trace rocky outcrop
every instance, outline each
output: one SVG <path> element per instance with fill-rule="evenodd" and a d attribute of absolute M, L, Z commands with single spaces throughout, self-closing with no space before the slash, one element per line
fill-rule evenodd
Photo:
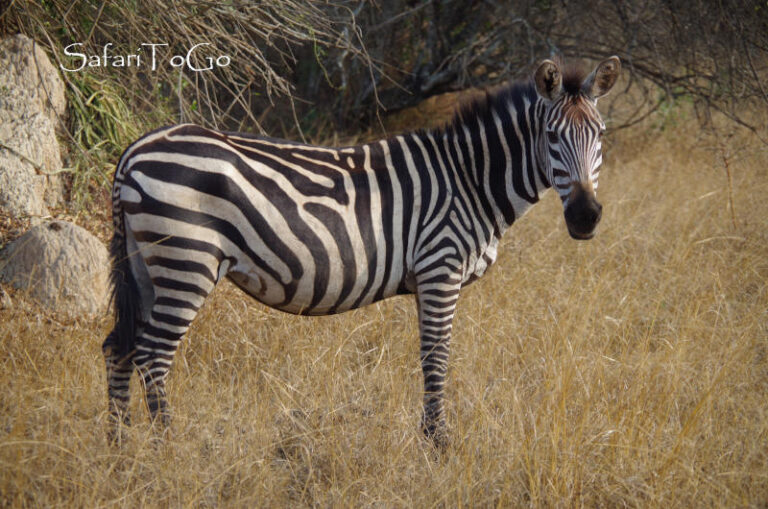
<path fill-rule="evenodd" d="M 56 220 L 38 225 L 8 245 L 0 254 L 0 281 L 27 292 L 47 308 L 74 316 L 96 314 L 105 311 L 108 300 L 109 257 L 105 246 L 86 230 L 71 223 Z"/>
<path fill-rule="evenodd" d="M 63 200 L 63 185 L 60 176 L 56 175 L 62 168 L 61 155 L 55 133 L 66 112 L 64 86 L 58 73 L 41 47 L 24 35 L 17 35 L 0 41 L 0 205 L 15 215 L 47 215 L 49 206 L 55 206 Z"/>

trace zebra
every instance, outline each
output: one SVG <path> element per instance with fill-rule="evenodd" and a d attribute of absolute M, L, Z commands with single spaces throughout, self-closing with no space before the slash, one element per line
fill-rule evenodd
<path fill-rule="evenodd" d="M 116 320 L 102 347 L 106 363 L 111 437 L 117 437 L 121 426 L 128 423 L 129 383 L 134 371 L 140 374 L 151 419 L 167 431 L 170 423 L 165 384 L 177 347 L 210 292 L 225 276 L 264 305 L 298 315 L 328 315 L 358 308 L 398 294 L 416 295 L 424 388 L 421 430 L 434 445 L 444 444 L 448 436 L 444 411 L 444 391 L 453 319 L 460 290 L 483 275 L 496 260 L 498 243 L 504 232 L 553 186 L 561 199 L 568 233 L 576 240 L 594 237 L 603 209 L 595 197 L 602 158 L 601 139 L 605 126 L 595 104 L 616 84 L 621 62 L 616 55 L 600 62 L 591 73 L 551 60 L 541 61 L 530 80 L 508 84 L 459 110 L 451 123 L 436 129 L 424 129 L 357 146 L 330 148 L 241 133 L 217 131 L 189 123 L 162 128 L 146 134 L 127 148 L 117 164 L 112 191 L 114 232 L 110 247 L 113 264 L 111 280 Z"/>

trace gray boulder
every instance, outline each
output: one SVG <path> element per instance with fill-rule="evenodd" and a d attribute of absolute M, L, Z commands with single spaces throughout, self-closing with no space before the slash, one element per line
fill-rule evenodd
<path fill-rule="evenodd" d="M 92 315 L 104 312 L 108 301 L 109 255 L 106 248 L 101 242 L 86 230 L 74 224 L 58 220 L 40 224 L 34 227 L 0 251 L 0 281 L 25 291 L 47 308 L 73 316 Z"/>
<path fill-rule="evenodd" d="M 56 134 L 66 113 L 64 85 L 56 70 L 41 47 L 26 36 L 20 34 L 0 41 L 0 207 L 4 207 L 14 215 L 47 215 L 49 206 L 55 206 L 63 201 L 64 191 L 62 180 L 56 173 L 62 169 L 61 156 Z"/>

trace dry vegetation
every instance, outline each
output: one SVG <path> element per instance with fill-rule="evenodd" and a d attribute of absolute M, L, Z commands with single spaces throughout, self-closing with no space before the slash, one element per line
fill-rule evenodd
<path fill-rule="evenodd" d="M 737 133 L 733 140 L 742 150 L 728 155 L 736 217 L 733 223 L 722 153 L 713 139 L 699 134 L 692 121 L 677 117 L 677 123 L 617 133 L 608 140 L 600 190 L 606 208 L 601 233 L 591 242 L 574 242 L 566 235 L 559 203 L 552 194 L 507 233 L 499 261 L 488 277 L 465 290 L 456 320 L 448 393 L 453 443 L 437 456 L 418 434 L 421 390 L 415 310 L 411 298 L 400 298 L 333 318 L 298 318 L 263 308 L 226 283 L 209 300 L 179 353 L 168 387 L 174 412 L 173 437 L 155 446 L 146 413 L 138 397 L 133 402 L 134 422 L 126 448 L 109 448 L 105 435 L 106 390 L 99 344 L 112 325 L 109 317 L 75 323 L 39 310 L 17 293 L 0 317 L 0 505 L 19 507 L 195 507 L 378 506 L 384 507 L 497 506 L 763 507 L 768 501 L 768 227 L 768 151 Z"/>

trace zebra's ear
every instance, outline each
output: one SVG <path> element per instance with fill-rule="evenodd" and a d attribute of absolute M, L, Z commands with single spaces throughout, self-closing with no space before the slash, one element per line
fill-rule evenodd
<path fill-rule="evenodd" d="M 620 73 L 621 67 L 620 59 L 616 56 L 613 56 L 601 62 L 587 78 L 582 87 L 583 90 L 590 98 L 597 99 L 607 94 L 615 84 Z"/>
<path fill-rule="evenodd" d="M 562 93 L 562 76 L 558 65 L 554 62 L 550 60 L 544 60 L 537 69 L 534 75 L 535 86 L 539 95 L 544 98 L 554 102 Z"/>

